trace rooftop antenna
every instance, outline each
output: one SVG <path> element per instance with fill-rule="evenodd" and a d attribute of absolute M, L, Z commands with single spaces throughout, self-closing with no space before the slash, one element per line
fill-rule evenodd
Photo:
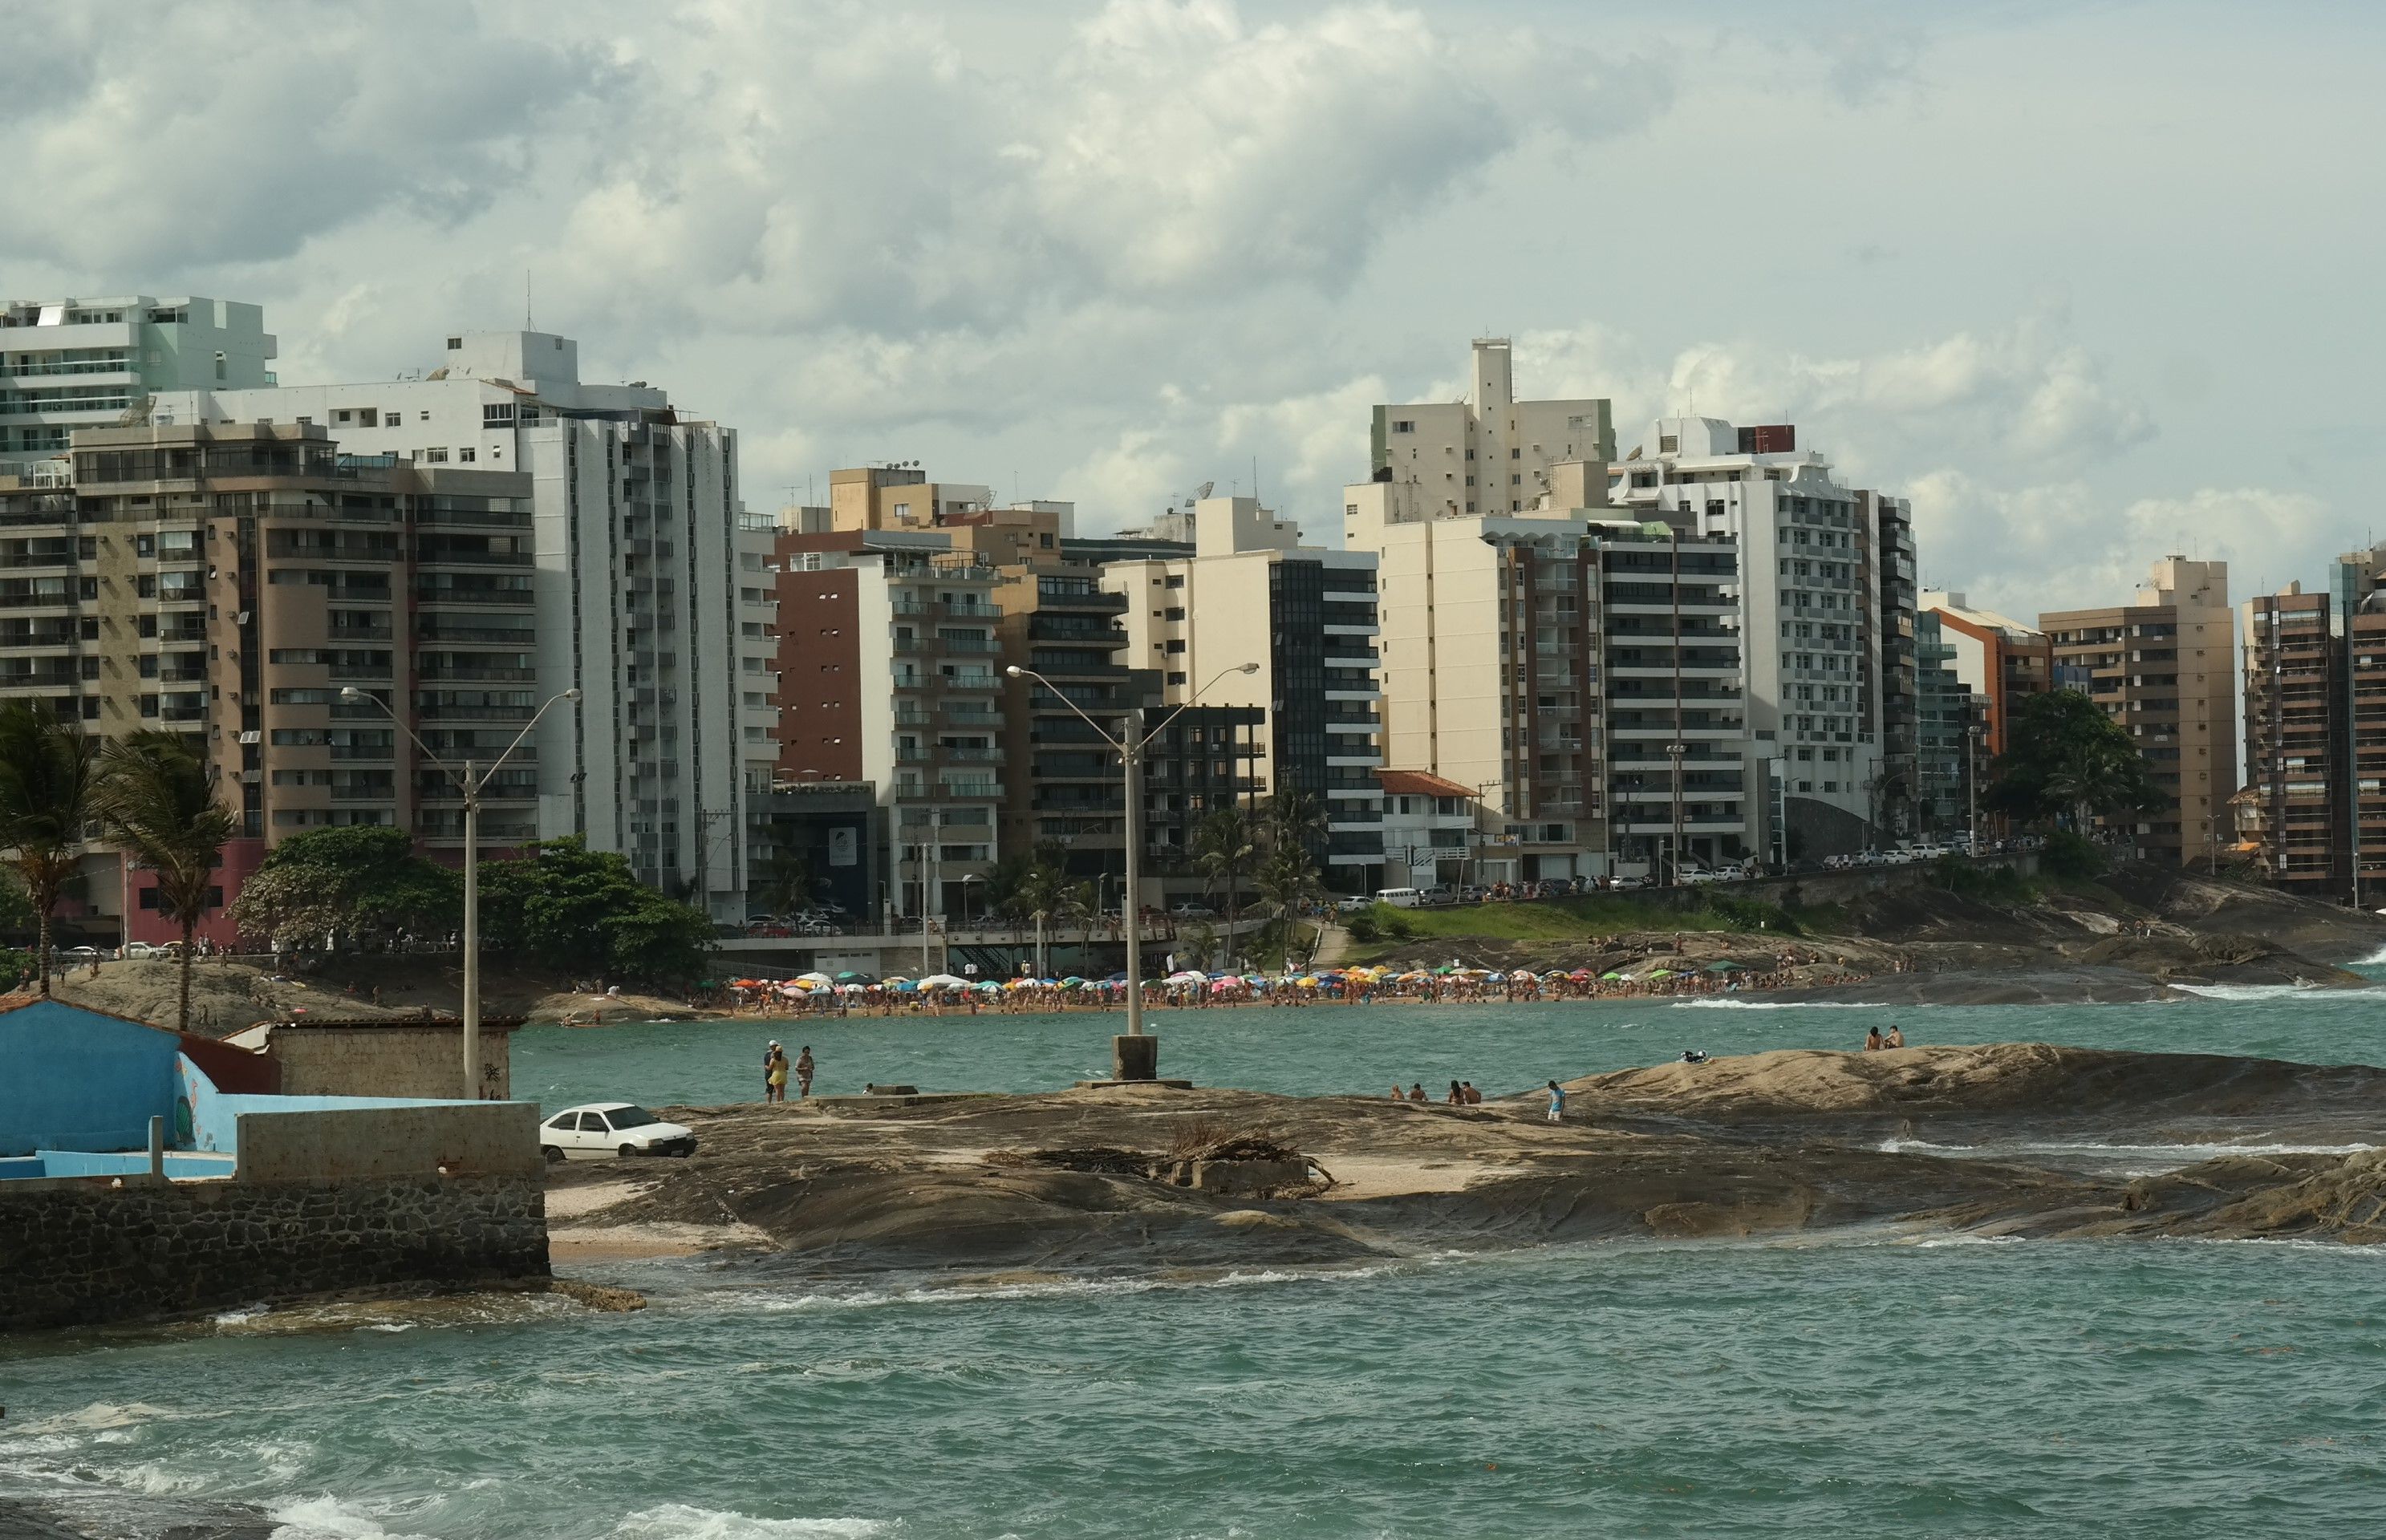
<path fill-rule="evenodd" d="M 532 298 L 532 270 L 526 267 L 525 271 L 525 331 L 535 331 L 533 316 Z"/>

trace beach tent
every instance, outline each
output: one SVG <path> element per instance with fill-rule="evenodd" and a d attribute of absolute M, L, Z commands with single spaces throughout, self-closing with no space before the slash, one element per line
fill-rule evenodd
<path fill-rule="evenodd" d="M 853 970 L 844 970 L 835 974 L 834 982 L 841 985 L 861 984 L 865 985 L 881 982 L 875 975 Z"/>
<path fill-rule="evenodd" d="M 816 971 L 810 971 L 797 976 L 794 982 L 812 986 L 828 985 L 836 982 L 826 973 Z"/>
<path fill-rule="evenodd" d="M 968 987 L 969 981 L 948 973 L 937 973 L 923 977 L 918 981 L 918 987 L 924 989 Z"/>

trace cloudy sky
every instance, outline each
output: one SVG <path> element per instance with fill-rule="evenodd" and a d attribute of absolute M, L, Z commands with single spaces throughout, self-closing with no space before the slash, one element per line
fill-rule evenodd
<path fill-rule="evenodd" d="M 769 507 L 837 465 L 916 457 L 943 477 L 1078 501 L 1085 529 L 1136 522 L 1199 481 L 1261 492 L 1318 532 L 1333 531 L 1342 482 L 1363 474 L 1370 405 L 1457 394 L 1471 335 L 1513 334 L 1524 394 L 1612 395 L 1626 445 L 1661 411 L 1793 421 L 1852 479 L 1914 497 L 1928 581 L 2021 612 L 2116 596 L 2166 549 L 2229 558 L 2238 594 L 2322 576 L 2332 553 L 2386 534 L 2363 457 L 2380 418 L 2381 16 L 2357 4 L 1762 3 L 1262 4 L 1262 0 L 958 0 L 319 4 L 182 2 L 128 28 L 116 6 L 19 6 L 0 60 L 0 161 L 12 169 L 0 256 L 6 294 L 196 293 L 264 303 L 287 382 L 374 379 L 434 363 L 446 332 L 519 325 L 529 271 L 539 326 L 578 336 L 590 378 L 653 380 L 684 407 L 743 429 L 748 501 Z"/>

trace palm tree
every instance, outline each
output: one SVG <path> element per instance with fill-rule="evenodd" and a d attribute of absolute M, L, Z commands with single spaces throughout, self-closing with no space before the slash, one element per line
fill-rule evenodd
<path fill-rule="evenodd" d="M 36 914 L 38 966 L 41 994 L 51 995 L 52 917 L 66 882 L 74 875 L 101 779 L 98 742 L 84 737 L 78 728 L 59 720 L 45 703 L 19 700 L 0 704 L 0 847 L 10 851 Z"/>
<path fill-rule="evenodd" d="M 1068 886 L 1063 900 L 1065 912 L 1078 922 L 1081 928 L 1081 968 L 1090 956 L 1094 929 L 1100 917 L 1099 891 L 1096 882 L 1086 881 Z"/>
<path fill-rule="evenodd" d="M 1045 926 L 1062 911 L 1069 900 L 1069 891 L 1058 866 L 1039 859 L 1020 880 L 1011 899 L 1020 911 L 1031 916 L 1034 923 L 1036 977 L 1049 977 Z"/>
<path fill-rule="evenodd" d="M 1194 863 L 1213 887 L 1224 879 L 1226 897 L 1227 934 L 1232 937 L 1238 909 L 1240 875 L 1257 852 L 1256 835 L 1250 818 L 1241 808 L 1230 805 L 1209 813 L 1193 828 L 1191 845 Z"/>
<path fill-rule="evenodd" d="M 1262 830 L 1272 851 L 1281 852 L 1289 847 L 1313 853 L 1328 837 L 1327 815 L 1312 795 L 1298 789 L 1286 789 L 1272 795 L 1263 806 L 1261 814 Z"/>
<path fill-rule="evenodd" d="M 1275 929 L 1280 968 L 1287 961 L 1292 934 L 1299 913 L 1323 892 L 1315 866 L 1304 849 L 1295 843 L 1275 850 L 1260 870 L 1255 882 L 1260 894 L 1276 908 Z"/>
<path fill-rule="evenodd" d="M 814 869 L 810 852 L 782 848 L 773 854 L 764 869 L 762 883 L 758 895 L 767 903 L 772 912 L 784 917 L 796 909 L 810 909 L 824 883 Z"/>
<path fill-rule="evenodd" d="M 128 856 L 154 870 L 159 912 L 181 929 L 178 1030 L 188 1031 L 195 928 L 209 907 L 220 900 L 217 872 L 222 846 L 237 831 L 236 816 L 218 801 L 209 770 L 174 733 L 142 731 L 108 744 L 102 757 L 103 780 L 94 805 L 109 837 Z"/>

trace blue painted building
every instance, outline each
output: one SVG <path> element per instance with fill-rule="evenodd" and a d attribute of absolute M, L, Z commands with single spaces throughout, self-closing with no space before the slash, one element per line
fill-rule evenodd
<path fill-rule="evenodd" d="M 0 1157 L 31 1155 L 36 1149 L 106 1151 L 146 1148 L 149 1118 L 172 1115 L 181 1050 L 180 1034 L 125 1019 L 51 1000 L 38 1000 L 0 1011 Z"/>
<path fill-rule="evenodd" d="M 264 1089 L 279 1083 L 270 1059 L 223 1045 L 53 999 L 0 1005 L 0 1179 L 121 1174 L 146 1170 L 150 1120 L 165 1119 L 169 1177 L 232 1176 L 241 1115 L 478 1105 L 421 1098 L 280 1096 Z"/>

